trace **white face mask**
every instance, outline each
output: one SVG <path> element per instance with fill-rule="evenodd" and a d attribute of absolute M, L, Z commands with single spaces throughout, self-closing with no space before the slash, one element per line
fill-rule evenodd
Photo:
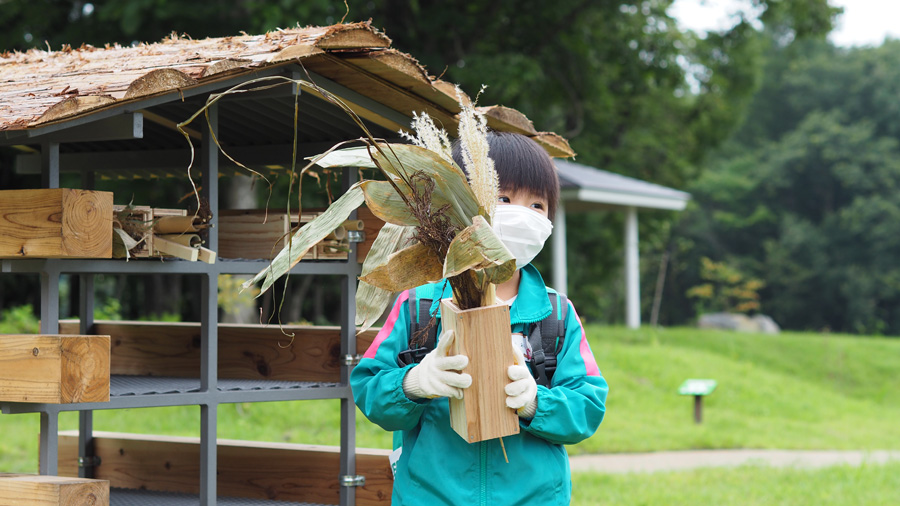
<path fill-rule="evenodd" d="M 507 204 L 497 206 L 493 217 L 492 228 L 516 259 L 516 268 L 520 269 L 532 261 L 537 254 L 541 251 L 546 240 L 551 234 L 553 225 L 549 219 L 536 211 L 523 206 Z"/>

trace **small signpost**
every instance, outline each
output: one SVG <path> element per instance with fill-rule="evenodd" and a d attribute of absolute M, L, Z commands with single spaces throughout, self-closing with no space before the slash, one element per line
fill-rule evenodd
<path fill-rule="evenodd" d="M 678 389 L 679 395 L 690 395 L 694 396 L 694 419 L 697 424 L 702 423 L 702 397 L 711 394 L 715 389 L 717 385 L 716 380 L 708 379 L 686 379 Z"/>

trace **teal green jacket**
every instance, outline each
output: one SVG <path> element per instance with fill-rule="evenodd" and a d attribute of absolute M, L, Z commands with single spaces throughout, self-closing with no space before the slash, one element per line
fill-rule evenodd
<path fill-rule="evenodd" d="M 397 355 L 408 347 L 410 320 L 407 290 L 399 296 L 385 324 L 351 375 L 351 385 L 356 404 L 368 419 L 389 431 L 395 431 L 395 447 L 402 445 L 402 453 L 397 464 L 392 499 L 393 506 L 449 505 L 546 506 L 571 504 L 571 483 L 568 456 L 563 445 L 577 443 L 591 436 L 604 418 L 608 387 L 597 366 L 576 312 L 570 303 L 566 317 L 566 333 L 550 388 L 538 385 L 537 411 L 533 419 L 520 419 L 521 433 L 503 438 L 509 463 L 505 462 L 499 439 L 469 444 L 450 427 L 448 398 L 411 400 L 403 393 L 402 382 L 411 365 L 399 367 Z M 530 265 L 523 268 L 518 295 L 510 310 L 512 331 L 521 331 L 525 325 L 542 320 L 553 312 L 547 295 L 557 293 L 546 287 L 538 271 Z M 449 284 L 442 282 L 417 288 L 417 296 L 433 299 L 431 314 L 439 312 L 439 299 L 452 297 Z"/>

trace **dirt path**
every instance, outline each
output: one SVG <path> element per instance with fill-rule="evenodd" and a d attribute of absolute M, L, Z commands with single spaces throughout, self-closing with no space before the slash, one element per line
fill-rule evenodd
<path fill-rule="evenodd" d="M 623 454 L 583 455 L 570 457 L 570 464 L 573 472 L 588 471 L 611 473 L 671 471 L 686 470 L 707 467 L 731 467 L 749 464 L 783 467 L 812 468 L 840 465 L 854 465 L 884 463 L 892 460 L 900 461 L 900 451 L 837 451 L 765 450 L 738 449 L 734 450 L 697 450 Z"/>

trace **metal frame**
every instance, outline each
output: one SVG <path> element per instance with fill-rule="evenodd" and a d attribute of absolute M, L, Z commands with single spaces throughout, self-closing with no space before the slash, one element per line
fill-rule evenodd
<path fill-rule="evenodd" d="M 40 473 L 47 476 L 57 474 L 59 413 L 79 411 L 79 476 L 93 476 L 94 457 L 92 453 L 93 410 L 195 405 L 200 407 L 201 460 L 199 503 L 204 506 L 216 505 L 217 439 L 218 405 L 230 403 L 318 399 L 339 399 L 341 404 L 341 424 L 340 476 L 335 477 L 340 486 L 340 505 L 355 505 L 355 488 L 365 482 L 364 478 L 356 475 L 355 409 L 348 378 L 356 361 L 342 361 L 340 383 L 297 384 L 297 388 L 226 390 L 219 389 L 217 341 L 218 307 L 218 274 L 254 274 L 267 266 L 269 261 L 219 261 L 214 265 L 176 260 L 139 260 L 24 259 L 20 260 L 0 260 L 0 273 L 39 273 L 41 281 L 41 333 L 56 334 L 59 330 L 59 284 L 61 273 L 77 274 L 79 281 L 80 332 L 87 334 L 93 325 L 94 299 L 94 275 L 101 273 L 144 274 L 199 274 L 201 285 L 201 365 L 198 392 L 112 396 L 108 403 L 50 404 L 1 403 L 0 413 L 40 413 Z M 60 159 L 59 144 L 86 135 L 83 126 L 91 124 L 123 124 L 116 116 L 127 115 L 125 122 L 133 127 L 125 136 L 139 138 L 142 133 L 142 115 L 130 111 L 150 107 L 182 97 L 169 94 L 102 110 L 87 116 L 34 129 L 23 135 L 8 135 L 0 140 L 0 145 L 13 144 L 37 137 L 41 140 L 41 171 L 43 188 L 59 188 Z M 344 357 L 357 357 L 355 329 L 355 281 L 361 268 L 357 261 L 355 243 L 351 243 L 347 261 L 299 262 L 291 274 L 342 275 L 341 352 Z M 217 105 L 209 107 L 209 125 L 204 121 L 200 152 L 203 193 L 215 218 L 218 214 L 218 149 L 208 135 L 217 131 L 218 114 Z M 408 121 L 403 115 L 317 75 L 317 83 L 337 94 L 349 94 L 354 102 L 390 119 Z M 246 75 L 186 90 L 183 96 L 194 96 L 242 82 Z M 94 188 L 94 174 L 88 167 L 81 172 L 84 188 Z M 347 170 L 343 178 L 344 191 L 357 180 L 357 171 Z M 218 244 L 217 228 L 211 227 L 207 246 L 216 252 Z M 284 67 L 272 67 L 255 75 L 271 75 L 284 72 Z M 68 128 L 77 129 L 69 137 Z"/>

